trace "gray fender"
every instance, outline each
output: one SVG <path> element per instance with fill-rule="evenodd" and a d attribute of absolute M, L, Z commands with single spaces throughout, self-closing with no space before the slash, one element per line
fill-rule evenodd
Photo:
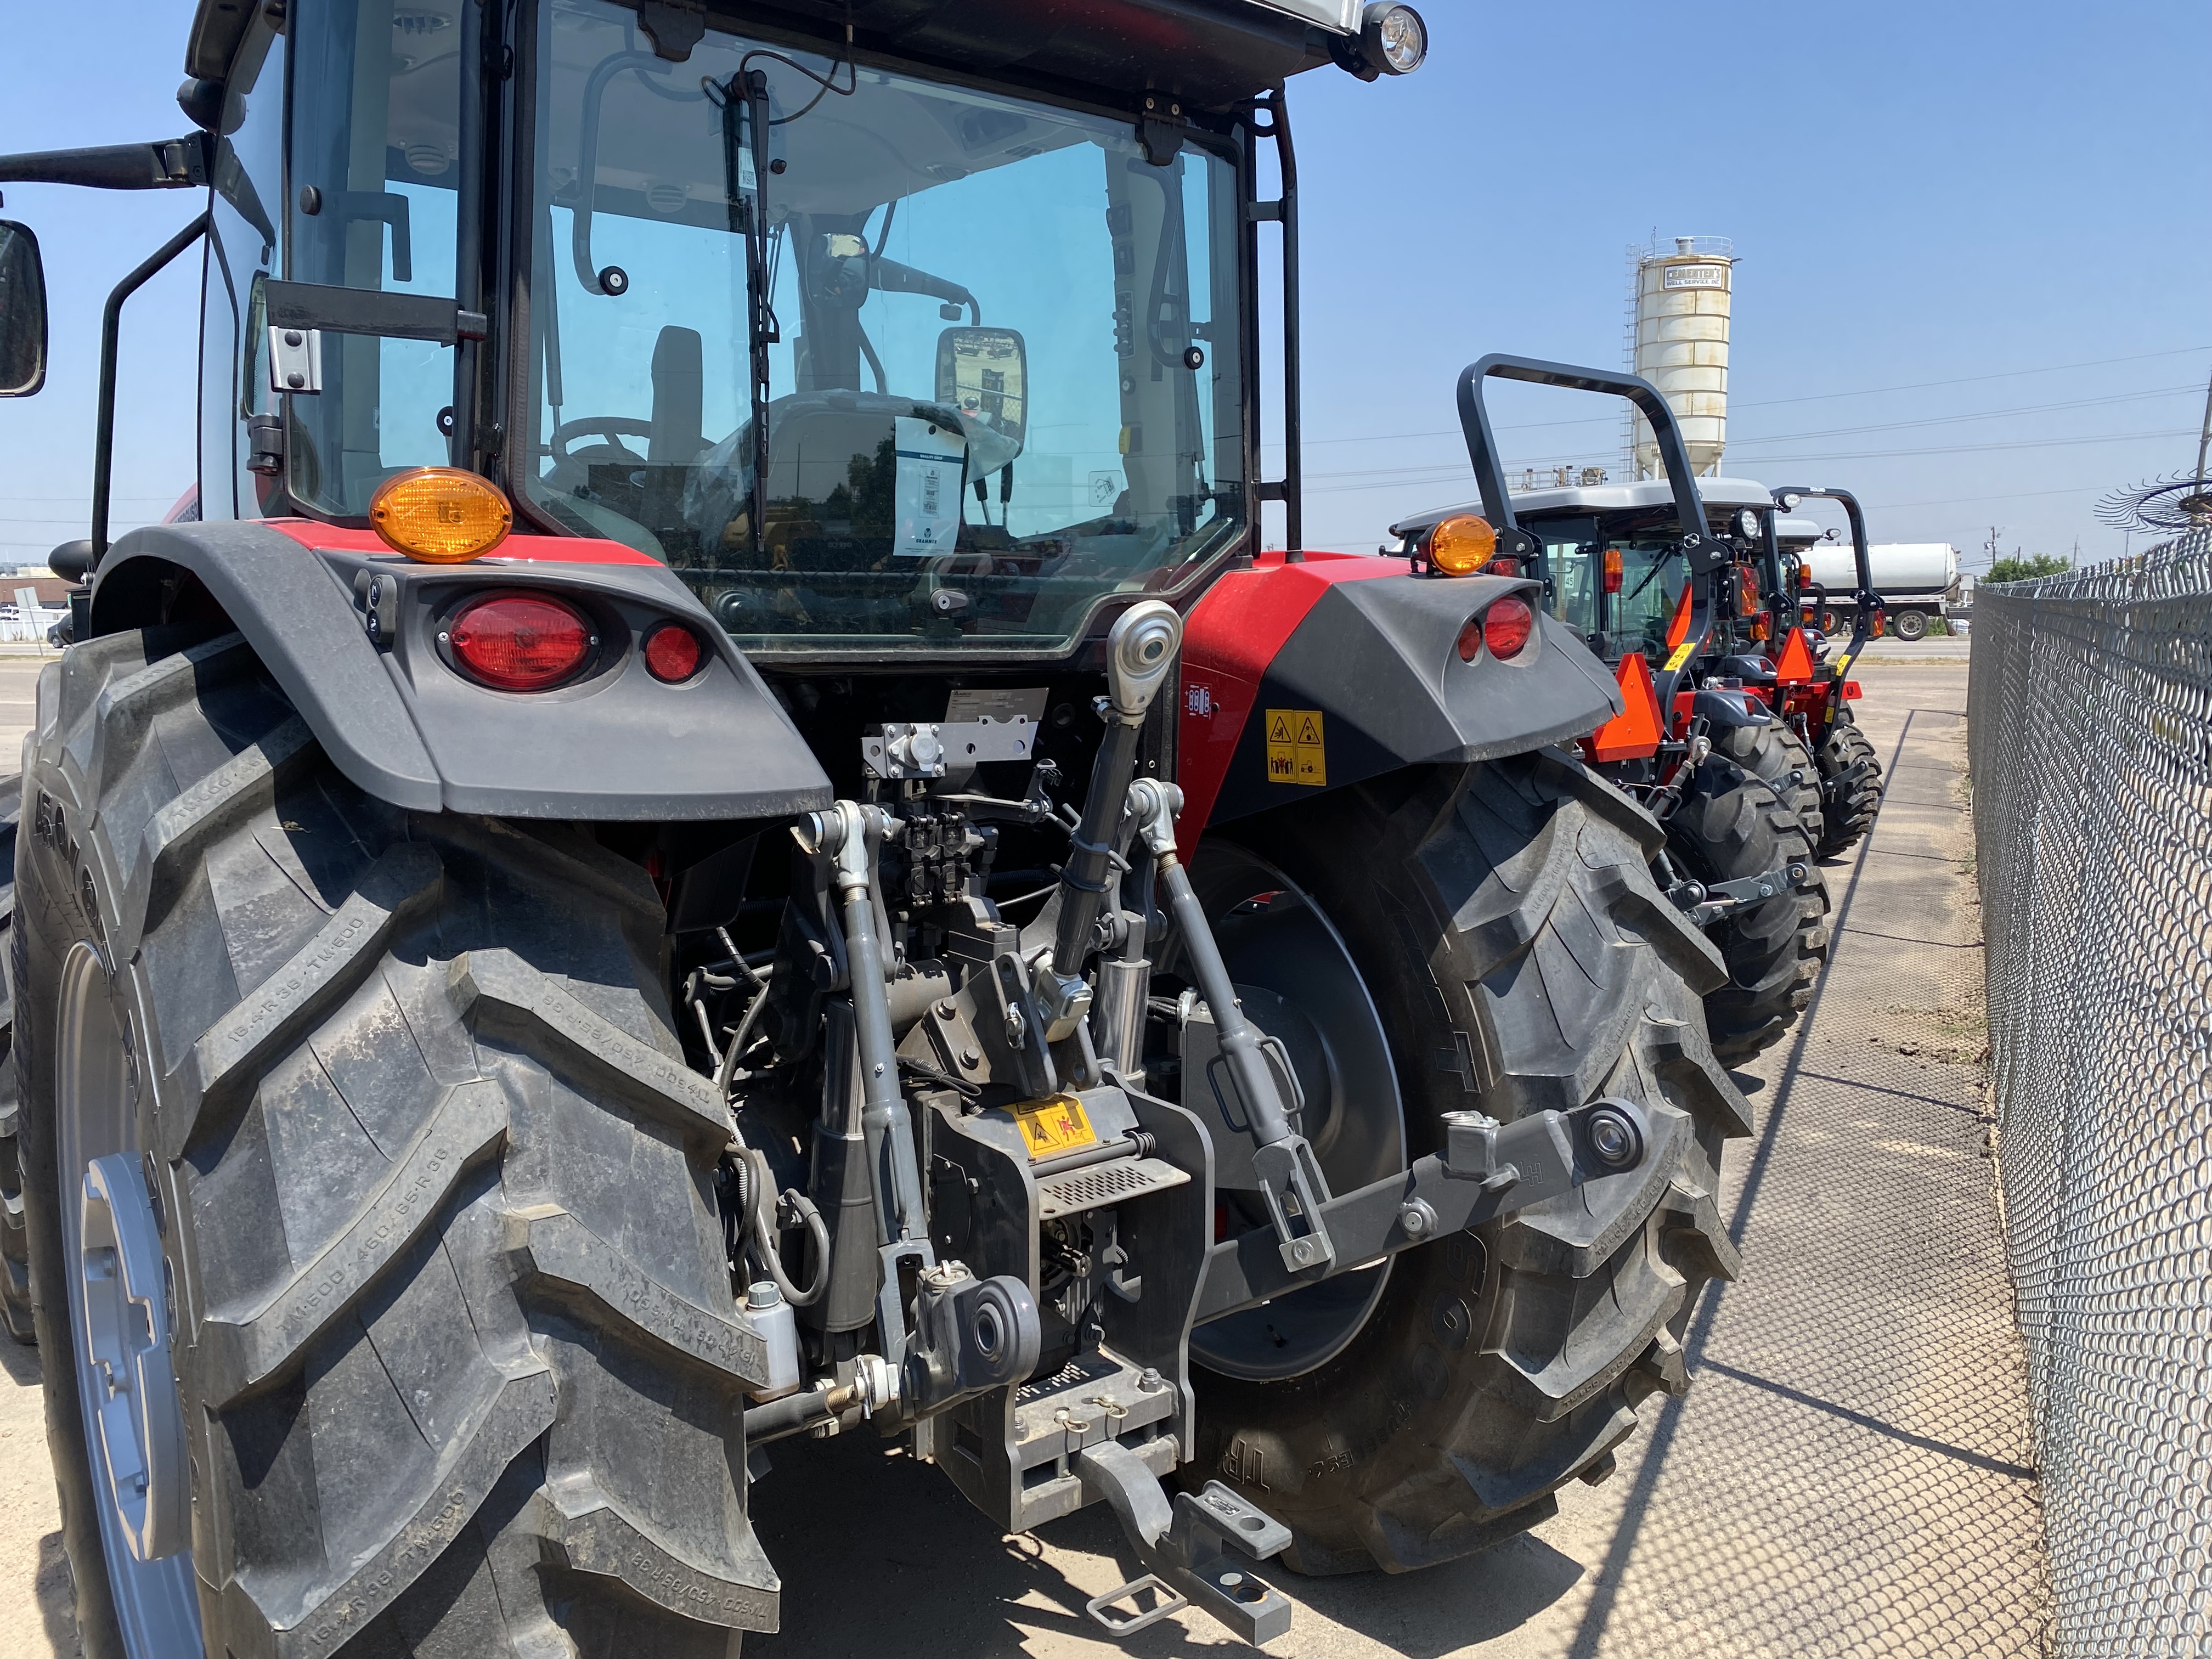
<path fill-rule="evenodd" d="M 533 818 L 695 821 L 775 817 L 830 804 L 829 780 L 757 673 L 682 582 L 663 566 L 485 559 L 455 566 L 423 565 L 392 554 L 313 549 L 260 522 L 231 521 L 154 526 L 120 538 L 101 564 L 92 594 L 94 635 L 203 615 L 179 593 L 187 572 L 245 639 L 343 775 L 371 795 L 404 808 Z M 437 639 L 443 623 L 467 599 L 491 589 L 553 591 L 586 611 L 600 641 L 591 667 L 578 681 L 546 693 L 514 694 L 486 690 L 449 666 Z M 705 665 L 688 683 L 665 685 L 647 673 L 638 647 L 646 630 L 662 619 L 686 622 L 708 647 Z M 380 582 L 380 641 L 369 637 L 367 595 Z"/>
<path fill-rule="evenodd" d="M 1212 823 L 1283 805 L 1411 765 L 1470 762 L 1528 751 L 1591 732 L 1624 708 L 1615 678 L 1566 626 L 1542 615 L 1540 585 L 1513 577 L 1436 578 L 1407 574 L 1335 581 L 1320 596 L 1267 664 L 1205 821 Z M 1500 661 L 1483 650 L 1470 662 L 1460 658 L 1457 641 L 1468 623 L 1503 594 L 1517 592 L 1538 614 L 1534 635 L 1515 659 Z M 1271 719 L 1278 713 L 1319 714 L 1319 766 L 1294 764 L 1285 776 L 1279 744 L 1271 744 Z M 1207 679 L 1204 618 L 1195 641 L 1187 636 L 1184 679 L 1194 690 Z M 1187 749 L 1180 769 L 1190 778 L 1207 760 Z"/>

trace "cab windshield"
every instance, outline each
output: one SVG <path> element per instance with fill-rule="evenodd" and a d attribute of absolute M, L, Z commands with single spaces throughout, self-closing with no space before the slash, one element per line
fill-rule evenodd
<path fill-rule="evenodd" d="M 551 0 L 539 33 L 540 109 L 529 351 L 532 467 L 518 486 L 539 514 L 576 532 L 621 540 L 675 568 L 743 645 L 777 652 L 996 646 L 1024 652 L 1066 648 L 1106 596 L 1161 590 L 1233 540 L 1245 522 L 1236 174 L 1230 157 L 1188 141 L 1166 167 L 1152 165 L 1127 124 L 890 73 L 707 30 L 681 64 L 659 56 L 633 10 L 595 0 Z M 757 490 L 750 270 L 764 291 L 766 487 Z M 765 76 L 765 100 L 747 96 L 750 75 Z"/>

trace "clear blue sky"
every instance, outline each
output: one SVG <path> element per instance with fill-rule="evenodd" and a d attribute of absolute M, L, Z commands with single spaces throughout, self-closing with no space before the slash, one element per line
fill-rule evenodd
<path fill-rule="evenodd" d="M 2174 71 L 2212 52 L 2212 9 L 2197 0 L 2096 5 L 1936 3 L 1504 6 L 1430 0 L 1433 56 L 1415 76 L 1366 86 L 1326 70 L 1292 83 L 1304 208 L 1309 542 L 1370 548 L 1396 514 L 1472 494 L 1450 398 L 1457 368 L 1490 349 L 1620 365 L 1629 244 L 1685 234 L 1732 236 L 1737 250 L 1728 471 L 1767 482 L 1845 484 L 1868 502 L 1877 540 L 1950 540 L 1978 563 L 1993 524 L 2004 550 L 2121 552 L 2090 511 L 2105 490 L 2191 464 L 2212 356 L 2211 117 Z M 187 192 L 109 194 L 10 185 L 5 210 L 40 233 L 56 303 L 51 383 L 39 398 L 0 404 L 0 561 L 32 558 L 85 529 L 100 306 L 110 285 L 195 210 Z M 186 3 L 102 6 L 94 58 L 76 9 L 13 7 L 6 26 L 13 83 L 0 112 L 0 150 L 173 136 Z M 125 325 L 116 489 L 118 526 L 156 516 L 191 480 L 198 263 L 189 257 L 134 301 Z M 1617 420 L 1581 397 L 1516 388 L 1498 408 L 1510 459 L 1616 460 Z"/>

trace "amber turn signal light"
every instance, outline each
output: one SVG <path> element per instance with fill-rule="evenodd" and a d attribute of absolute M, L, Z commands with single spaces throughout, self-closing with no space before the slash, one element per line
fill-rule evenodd
<path fill-rule="evenodd" d="M 455 468 L 422 467 L 396 475 L 381 484 L 372 499 L 368 515 L 372 528 L 389 547 L 413 559 L 431 563 L 456 563 L 479 557 L 501 544 L 512 529 L 513 512 L 505 495 L 479 476 Z"/>
<path fill-rule="evenodd" d="M 1464 514 L 1443 520 L 1431 530 L 1426 551 L 1429 562 L 1439 573 L 1455 576 L 1470 575 L 1481 568 L 1495 552 L 1498 538 L 1496 529 L 1480 516 Z"/>
<path fill-rule="evenodd" d="M 1623 550 L 1617 547 L 1607 547 L 1602 552 L 1602 591 L 1607 594 L 1618 594 L 1623 590 Z"/>

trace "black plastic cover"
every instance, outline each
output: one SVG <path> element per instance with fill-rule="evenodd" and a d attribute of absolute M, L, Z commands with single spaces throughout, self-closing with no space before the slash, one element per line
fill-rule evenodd
<path fill-rule="evenodd" d="M 1692 713 L 1712 726 L 1735 728 L 1764 726 L 1772 722 L 1765 704 L 1756 697 L 1741 690 L 1710 687 L 1696 691 L 1692 704 Z"/>
<path fill-rule="evenodd" d="M 659 566 L 482 561 L 452 567 L 420 564 L 397 556 L 310 550 L 281 532 L 252 521 L 154 526 L 121 538 L 101 564 L 93 593 L 94 634 L 162 621 L 173 577 L 188 570 L 247 641 L 343 774 L 370 794 L 404 808 L 534 818 L 659 821 L 773 818 L 829 805 L 830 781 L 756 672 L 676 576 Z M 459 606 L 479 593 L 516 589 L 554 592 L 586 613 L 600 641 L 593 659 L 570 684 L 536 694 L 500 693 L 473 683 L 452 665 L 437 635 Z M 689 624 L 708 647 L 704 665 L 688 683 L 665 685 L 647 672 L 638 647 L 646 629 L 667 619 Z M 368 629 L 371 589 L 377 594 L 378 639 Z"/>
<path fill-rule="evenodd" d="M 739 29 L 780 14 L 792 20 L 841 33 L 848 15 L 861 49 L 934 63 L 958 71 L 1067 90 L 1098 102 L 1101 95 L 1151 94 L 1194 107 L 1223 110 L 1255 97 L 1290 76 L 1332 61 L 1328 33 L 1303 21 L 1250 0 L 1061 0 L 1048 6 L 1033 0 L 776 0 L 739 6 L 728 0 L 708 0 L 708 15 L 718 25 Z"/>
<path fill-rule="evenodd" d="M 1471 762 L 1529 750 L 1589 732 L 1624 708 L 1615 678 L 1569 629 L 1540 614 L 1540 586 L 1528 580 L 1492 576 L 1446 578 L 1404 575 L 1334 583 L 1273 658 L 1242 734 L 1209 823 L 1249 815 L 1410 765 Z M 1457 643 L 1468 623 L 1506 593 L 1517 593 L 1539 613 L 1534 630 L 1516 659 L 1504 662 L 1482 651 L 1472 663 L 1462 660 Z M 1268 715 L 1276 710 L 1319 713 L 1324 776 L 1318 781 L 1282 781 L 1270 775 Z"/>

